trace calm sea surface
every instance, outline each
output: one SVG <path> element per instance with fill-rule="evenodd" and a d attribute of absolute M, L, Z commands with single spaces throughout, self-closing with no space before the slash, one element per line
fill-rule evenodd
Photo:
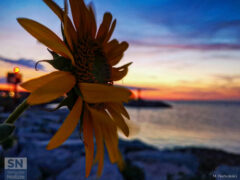
<path fill-rule="evenodd" d="M 179 146 L 198 146 L 216 148 L 232 152 L 240 153 L 240 103 L 224 102 L 170 102 L 174 107 L 170 109 L 152 108 L 127 108 L 131 117 L 130 124 L 132 132 L 130 139 L 140 139 L 147 143 L 148 143 L 160 148 L 169 148 Z"/>

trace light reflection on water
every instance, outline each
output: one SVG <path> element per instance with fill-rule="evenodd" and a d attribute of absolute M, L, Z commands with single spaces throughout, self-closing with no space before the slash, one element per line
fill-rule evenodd
<path fill-rule="evenodd" d="M 130 139 L 140 139 L 150 144 L 152 144 L 160 148 L 180 146 L 202 146 L 223 149 L 232 152 L 236 152 L 240 153 L 240 103 L 209 103 L 177 102 L 172 103 L 173 109 L 150 108 L 128 108 L 128 111 L 131 117 L 131 121 L 138 127 L 140 128 L 138 132 L 131 136 Z"/>

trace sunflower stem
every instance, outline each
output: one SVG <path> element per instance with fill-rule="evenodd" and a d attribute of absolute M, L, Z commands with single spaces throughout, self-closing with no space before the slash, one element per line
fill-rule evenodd
<path fill-rule="evenodd" d="M 14 124 L 14 123 L 21 115 L 30 105 L 28 104 L 26 98 L 21 104 L 17 106 L 15 110 L 12 112 L 8 118 L 8 119 L 5 120 L 4 123 Z"/>

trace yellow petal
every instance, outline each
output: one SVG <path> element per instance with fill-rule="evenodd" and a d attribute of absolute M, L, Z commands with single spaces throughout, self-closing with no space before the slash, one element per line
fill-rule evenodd
<path fill-rule="evenodd" d="M 116 26 L 116 18 L 113 22 L 109 31 L 107 34 L 106 39 L 105 37 L 105 42 L 107 42 L 111 37 Z"/>
<path fill-rule="evenodd" d="M 64 29 L 64 34 L 71 49 L 72 50 L 74 49 L 74 45 L 77 44 L 77 34 L 75 30 L 71 21 L 67 15 L 68 14 L 64 14 L 64 23 L 63 21 Z"/>
<path fill-rule="evenodd" d="M 64 26 L 64 33 L 68 42 L 68 43 L 72 50 L 73 50 L 73 46 L 72 43 L 75 42 L 76 44 L 77 36 L 77 35 L 73 25 L 70 19 L 67 15 L 67 1 L 65 1 L 65 8 L 66 12 L 63 11 L 56 3 L 51 0 L 44 0 L 44 1 L 52 10 L 59 18 L 63 24 Z"/>
<path fill-rule="evenodd" d="M 20 25 L 33 36 L 39 41 L 44 44 L 55 52 L 63 56 L 72 60 L 73 62 L 73 57 L 71 53 L 68 49 L 67 47 L 61 39 L 54 33 L 46 27 L 39 23 L 33 20 L 24 18 L 19 18 L 17 19 Z"/>
<path fill-rule="evenodd" d="M 100 123 L 94 116 L 93 121 L 94 129 L 96 141 L 97 149 L 95 160 L 98 161 L 98 166 L 97 175 L 100 176 L 101 176 L 104 162 L 104 147 L 103 136 L 102 131 L 100 125 Z"/>
<path fill-rule="evenodd" d="M 123 157 L 120 151 L 118 151 L 119 153 L 119 158 L 117 164 L 120 171 L 123 171 L 124 169 L 125 163 L 123 159 Z"/>
<path fill-rule="evenodd" d="M 83 122 L 83 134 L 85 147 L 86 169 L 86 177 L 88 177 L 91 171 L 91 169 L 93 162 L 94 150 L 93 133 L 93 126 L 91 117 L 87 108 L 85 108 Z"/>
<path fill-rule="evenodd" d="M 91 25 L 90 29 L 91 27 L 91 34 L 93 38 L 95 38 L 97 26 L 96 23 L 95 12 L 94 7 L 92 3 L 91 2 L 88 6 L 89 13 L 89 17 L 90 19 L 89 20 Z"/>
<path fill-rule="evenodd" d="M 43 0 L 49 7 L 50 8 L 51 8 L 53 12 L 57 15 L 62 22 L 63 22 L 64 18 L 63 20 L 64 16 L 63 18 L 64 14 L 63 10 L 54 2 L 55 1 L 50 0 Z"/>
<path fill-rule="evenodd" d="M 129 98 L 130 98 L 131 92 L 127 89 L 122 87 L 118 87 L 110 85 L 106 85 L 93 83 L 79 83 L 79 87 L 81 92 L 82 92 L 84 100 L 89 103 L 93 103 L 110 102 L 128 102 Z"/>
<path fill-rule="evenodd" d="M 114 103 L 110 102 L 112 103 L 107 103 L 117 112 L 119 112 L 127 118 L 130 119 L 130 117 L 128 113 L 124 107 L 122 103 Z"/>
<path fill-rule="evenodd" d="M 127 42 L 121 42 L 123 43 L 118 44 L 120 45 L 114 46 L 110 49 L 108 51 L 106 54 L 108 59 L 110 60 L 115 58 L 119 56 L 125 52 L 123 51 L 126 51 L 129 46 Z"/>
<path fill-rule="evenodd" d="M 81 20 L 82 22 L 81 17 L 81 9 L 80 11 L 81 6 L 82 2 L 83 4 L 82 0 L 69 0 L 71 8 L 73 20 L 76 28 L 78 31 L 80 24 Z"/>
<path fill-rule="evenodd" d="M 74 44 L 75 46 L 78 42 L 77 36 L 77 32 L 76 32 L 71 20 L 70 19 L 67 14 L 68 14 L 68 5 L 67 0 L 65 0 L 65 6 L 64 21 L 63 20 L 64 28 L 64 33 L 66 37 L 69 40 L 67 40 L 69 45 L 70 45 L 72 52 L 74 49 Z"/>
<path fill-rule="evenodd" d="M 74 76 L 73 76 L 69 73 L 70 74 L 66 74 L 66 76 L 60 75 L 62 76 L 57 76 L 54 78 L 50 80 L 45 83 L 40 87 L 39 87 L 33 91 L 32 92 L 28 98 L 27 101 L 30 105 L 33 105 L 45 103 L 49 102 L 63 95 L 72 89 L 75 84 L 76 81 Z"/>
<path fill-rule="evenodd" d="M 68 15 L 64 14 L 64 19 L 63 28 L 64 26 L 63 31 L 65 36 L 68 44 L 69 45 L 71 50 L 73 50 L 73 45 L 72 38 L 69 27 L 70 27 L 68 23 L 67 22 L 67 16 Z"/>
<path fill-rule="evenodd" d="M 84 36 L 87 33 L 89 33 L 89 16 L 88 11 L 83 0 L 69 0 L 70 4 L 72 13 L 73 20 L 77 31 L 79 33 L 80 37 Z"/>
<path fill-rule="evenodd" d="M 118 40 L 114 39 L 112 40 L 106 44 L 104 44 L 104 47 L 103 45 L 105 53 L 107 54 L 112 50 L 115 48 L 116 48 L 120 45 L 119 44 Z"/>
<path fill-rule="evenodd" d="M 122 58 L 123 58 L 123 54 L 122 54 L 118 56 L 117 56 L 112 59 L 108 59 L 108 63 L 112 66 L 113 66 L 119 63 Z"/>
<path fill-rule="evenodd" d="M 89 106 L 87 106 L 93 120 L 93 122 L 97 122 L 98 125 L 103 124 L 108 124 L 109 121 L 111 123 L 112 121 L 110 117 L 106 113 L 104 110 L 104 109 L 99 110 Z"/>
<path fill-rule="evenodd" d="M 108 43 L 105 45 L 104 46 L 104 51 L 106 54 L 108 61 L 109 64 L 113 66 L 117 64 L 121 59 L 123 56 L 124 52 L 124 50 L 125 52 L 128 47 L 128 43 L 126 42 L 122 42 L 120 45 L 119 42 L 115 39 L 112 40 Z"/>
<path fill-rule="evenodd" d="M 57 132 L 50 141 L 47 147 L 48 150 L 50 150 L 54 149 L 58 147 L 64 142 L 65 142 L 72 133 L 76 127 L 80 119 L 80 116 L 82 112 L 82 100 L 79 96 L 73 108 L 62 125 Z"/>
<path fill-rule="evenodd" d="M 53 72 L 52 72 L 48 74 L 35 78 L 32 79 L 27 81 L 20 84 L 21 87 L 31 92 L 39 88 L 50 81 L 61 78 L 65 76 L 72 76 L 72 74 L 68 72 L 62 71 L 55 71 Z"/>
<path fill-rule="evenodd" d="M 121 116 L 120 112 L 116 111 L 113 107 L 112 108 L 110 104 L 107 104 L 107 109 L 111 115 L 113 119 L 113 120 L 116 124 L 122 131 L 126 136 L 129 136 L 129 129 L 126 123 L 125 122 L 124 118 Z"/>
<path fill-rule="evenodd" d="M 104 138 L 105 142 L 107 148 L 111 163 L 115 163 L 118 162 L 120 157 L 119 158 L 118 141 L 117 130 L 116 126 L 112 123 L 107 123 L 109 124 L 106 124 L 102 127 L 103 129 Z"/>
<path fill-rule="evenodd" d="M 65 14 L 68 14 L 68 0 L 64 0 L 64 10 Z"/>
<path fill-rule="evenodd" d="M 112 121 L 108 114 L 103 110 L 97 110 L 93 108 L 89 107 L 88 108 L 94 121 L 98 121 L 98 125 L 102 130 L 103 135 L 104 139 L 108 152 L 110 160 L 113 163 L 117 162 L 118 158 L 116 151 L 118 148 L 118 138 L 116 139 L 117 134 L 117 129 L 115 125 Z"/>
<path fill-rule="evenodd" d="M 99 42 L 104 42 L 104 41 L 107 36 L 107 34 L 109 30 L 110 25 L 112 20 L 112 16 L 110 12 L 109 14 L 108 12 L 104 14 L 103 20 L 99 28 L 97 35 L 97 40 L 101 41 Z"/>
<path fill-rule="evenodd" d="M 132 64 L 132 62 L 127 64 L 126 64 L 118 68 L 112 68 L 111 76 L 111 80 L 113 81 L 117 81 L 120 80 L 127 75 L 128 71 L 128 66 Z"/>

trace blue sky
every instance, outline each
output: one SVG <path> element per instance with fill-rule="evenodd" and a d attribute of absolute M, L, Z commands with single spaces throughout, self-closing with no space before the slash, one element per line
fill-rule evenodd
<path fill-rule="evenodd" d="M 175 93 L 187 92 L 194 92 L 191 94 L 205 94 L 208 98 L 209 92 L 218 94 L 218 98 L 226 97 L 225 92 L 234 93 L 234 97 L 240 98 L 240 29 L 240 1 L 234 0 L 123 0 L 116 0 L 112 1 L 108 0 L 92 0 L 96 8 L 98 23 L 100 23 L 104 12 L 110 11 L 117 20 L 117 26 L 113 36 L 121 40 L 125 40 L 130 43 L 130 47 L 122 62 L 134 61 L 128 77 L 123 82 L 128 85 L 133 85 L 159 87 L 162 93 L 176 89 L 181 89 Z M 0 2 L 0 20 L 1 24 L 0 33 L 0 56 L 17 59 L 20 58 L 25 58 L 38 60 L 50 57 L 44 46 L 40 44 L 18 25 L 16 19 L 18 17 L 26 17 L 37 20 L 51 29 L 58 34 L 60 34 L 60 24 L 58 19 L 44 3 L 40 0 L 12 0 L 10 1 L 4 0 Z M 60 5 L 64 4 L 62 0 L 55 0 Z"/>
<path fill-rule="evenodd" d="M 154 45 L 161 44 L 194 44 L 198 45 L 211 44 L 215 44 L 219 43 L 224 44 L 239 44 L 240 40 L 240 34 L 238 33 L 240 29 L 240 15 L 239 11 L 240 7 L 240 1 L 232 0 L 193 0 L 140 0 L 117 0 L 111 1 L 109 0 L 93 1 L 96 7 L 99 23 L 103 13 L 110 10 L 114 16 L 117 18 L 120 25 L 116 30 L 116 35 L 122 38 L 126 38 L 132 41 L 145 43 L 145 38 Z M 21 27 L 16 23 L 16 18 L 19 17 L 26 16 L 54 26 L 58 23 L 56 18 L 44 3 L 40 0 L 15 0 L 7 1 L 0 1 L 0 9 L 1 31 L 5 31 L 14 28 L 11 30 L 17 30 Z M 63 4 L 62 0 L 56 0 L 60 5 Z M 53 29 L 59 29 L 57 26 Z"/>

